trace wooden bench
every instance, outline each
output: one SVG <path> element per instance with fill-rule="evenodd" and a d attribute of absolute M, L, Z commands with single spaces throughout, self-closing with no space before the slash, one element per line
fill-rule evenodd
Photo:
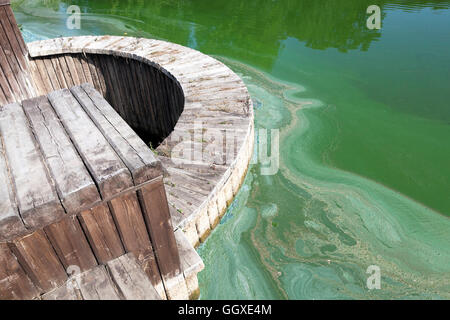
<path fill-rule="evenodd" d="M 105 264 L 127 253 L 134 254 L 160 296 L 172 298 L 182 298 L 188 295 L 163 183 L 161 165 L 151 150 L 134 132 L 101 95 L 89 83 L 52 92 L 47 95 L 25 100 L 21 102 L 0 106 L 0 180 L 7 182 L 0 184 L 0 240 L 4 243 L 0 260 L 0 279 L 17 279 L 4 286 L 0 280 L 0 297 L 9 296 L 14 291 L 14 298 L 28 299 L 53 290 L 67 281 L 67 267 L 76 266 L 83 272 L 90 270 L 100 264 Z M 9 268 L 10 260 L 16 258 L 19 263 Z"/>

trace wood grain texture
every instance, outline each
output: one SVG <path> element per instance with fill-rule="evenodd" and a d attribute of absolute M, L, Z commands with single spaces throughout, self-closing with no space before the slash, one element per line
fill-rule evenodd
<path fill-rule="evenodd" d="M 146 275 L 141 268 L 134 255 L 130 253 L 108 262 L 107 266 L 113 280 L 125 299 L 130 300 L 159 300 L 161 299 L 157 292 L 150 282 L 149 278 Z"/>
<path fill-rule="evenodd" d="M 178 229 L 175 233 L 176 240 L 181 262 L 181 267 L 185 276 L 188 277 L 199 272 L 204 269 L 204 264 L 200 257 L 193 247 L 189 243 L 182 230 Z"/>
<path fill-rule="evenodd" d="M 25 300 L 32 299 L 38 296 L 39 292 L 26 274 L 9 248 L 5 243 L 0 243 L 0 300 Z"/>
<path fill-rule="evenodd" d="M 55 250 L 61 262 L 66 270 L 71 266 L 75 266 L 81 271 L 86 271 L 98 264 L 84 234 L 77 217 L 73 215 L 65 218 L 58 222 L 48 226 L 44 229 L 47 236 Z"/>
<path fill-rule="evenodd" d="M 30 228 L 38 228 L 49 224 L 64 216 L 64 212 L 53 185 L 52 180 L 44 163 L 36 142 L 30 128 L 26 117 L 20 105 L 16 103 L 0 107 L 0 135 L 2 136 L 4 149 L 7 161 L 15 188 L 19 211 L 26 226 Z"/>
<path fill-rule="evenodd" d="M 136 185 L 152 179 L 162 175 L 161 165 L 151 150 L 137 135 L 104 98 L 89 84 L 83 84 L 82 86 L 74 87 L 70 89 L 74 95 L 99 129 L 103 134 L 130 171 Z"/>
<path fill-rule="evenodd" d="M 79 218 L 82 226 L 97 259 L 100 264 L 103 264 L 124 254 L 125 252 L 123 247 L 117 230 L 107 205 L 101 204 L 89 210 L 86 210 L 80 213 Z"/>
<path fill-rule="evenodd" d="M 138 260 L 142 260 L 153 252 L 152 246 L 146 228 L 144 220 L 136 193 L 132 192 L 116 198 L 108 202 L 113 217 L 117 227 L 126 252 L 130 252 L 134 253 Z"/>
<path fill-rule="evenodd" d="M 0 37 L 1 47 L 7 51 L 11 50 L 9 54 L 7 54 L 11 59 L 9 60 L 11 68 L 15 73 L 14 75 L 19 83 L 22 94 L 22 98 L 30 98 L 36 94 L 34 86 L 33 86 L 28 68 L 27 52 L 19 29 L 13 16 L 12 9 L 8 6 L 2 6 L 0 9 L 0 30 L 3 29 L 3 35 Z M 19 99 L 14 101 L 20 101 Z"/>
<path fill-rule="evenodd" d="M 3 146 L 2 137 L 0 137 L 0 213 L 0 241 L 4 241 L 18 236 L 27 231 L 19 214 L 15 200 L 15 194 L 9 168 L 5 156 L 5 151 Z"/>
<path fill-rule="evenodd" d="M 145 186 L 138 192 L 139 198 L 147 226 L 154 249 L 156 258 L 163 278 L 169 278 L 177 275 L 181 272 L 180 267 L 180 261 L 171 219 L 164 187 L 162 180 L 158 180 L 150 184 Z"/>
<path fill-rule="evenodd" d="M 66 281 L 67 277 L 64 267 L 60 262 L 56 253 L 42 230 L 39 230 L 20 239 L 15 240 L 10 244 L 10 248 L 17 258 L 19 262 L 33 282 L 42 292 L 46 292 L 58 287 Z"/>
<path fill-rule="evenodd" d="M 82 159 L 87 166 L 97 185 L 103 198 L 111 197 L 121 191 L 133 185 L 131 174 L 101 132 L 92 121 L 69 90 L 64 89 L 49 93 L 48 97 L 53 107 L 58 115 Z"/>
<path fill-rule="evenodd" d="M 88 271 L 81 274 L 77 278 L 77 282 L 79 286 L 79 289 L 84 300 L 118 300 L 121 298 L 119 293 L 112 280 L 108 274 L 104 266 L 98 266 Z"/>
<path fill-rule="evenodd" d="M 35 136 L 38 142 L 44 158 L 49 168 L 56 185 L 56 189 L 63 205 L 67 212 L 77 212 L 79 208 L 87 206 L 101 200 L 95 184 L 92 179 L 83 162 L 74 147 L 61 123 L 46 97 L 42 96 L 37 98 L 23 101 L 23 108 L 29 120 Z"/>

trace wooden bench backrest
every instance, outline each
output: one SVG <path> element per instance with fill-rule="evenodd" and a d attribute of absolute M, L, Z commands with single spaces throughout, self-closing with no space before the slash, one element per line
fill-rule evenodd
<path fill-rule="evenodd" d="M 28 66 L 28 51 L 20 30 L 17 24 L 11 8 L 9 0 L 0 0 L 0 105 L 8 103 L 18 102 L 36 95 L 35 90 Z"/>

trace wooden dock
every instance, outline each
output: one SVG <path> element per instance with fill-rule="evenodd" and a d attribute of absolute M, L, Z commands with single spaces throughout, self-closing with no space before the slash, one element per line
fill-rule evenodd
<path fill-rule="evenodd" d="M 7 1 L 0 0 L 1 27 L 8 31 L 0 40 L 0 148 L 0 180 L 9 182 L 0 185 L 0 299 L 101 299 L 105 298 L 134 299 L 160 298 L 177 299 L 196 298 L 198 294 L 197 274 L 203 267 L 203 262 L 193 248 L 203 241 L 218 222 L 241 185 L 253 150 L 253 118 L 252 103 L 243 81 L 221 62 L 192 49 L 163 41 L 125 37 L 95 36 L 53 39 L 24 45 Z M 140 288 L 142 274 L 150 280 L 151 291 Z M 66 274 L 72 265 L 80 269 L 76 275 Z M 105 293 L 95 296 L 96 285 L 106 289 Z M 178 157 L 180 146 L 189 156 Z M 152 151 L 146 143 L 159 147 Z"/>

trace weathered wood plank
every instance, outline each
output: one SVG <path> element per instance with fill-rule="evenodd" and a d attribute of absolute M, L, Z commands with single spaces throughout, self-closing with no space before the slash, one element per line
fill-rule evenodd
<path fill-rule="evenodd" d="M 84 300 L 119 300 L 120 296 L 118 291 L 113 282 L 109 276 L 104 266 L 98 266 L 77 276 L 77 280 L 82 296 Z"/>
<path fill-rule="evenodd" d="M 103 95 L 101 96 L 105 96 L 105 92 L 104 88 L 100 82 L 99 76 L 98 76 L 96 67 L 93 61 L 92 55 L 85 55 L 84 58 L 85 63 L 88 68 L 87 73 L 88 71 L 91 76 L 92 80 L 91 84 L 92 83 L 96 89 L 97 90 Z"/>
<path fill-rule="evenodd" d="M 91 72 L 92 73 L 93 77 L 97 76 L 99 84 L 99 90 L 102 94 L 104 97 L 108 98 L 107 94 L 111 94 L 107 91 L 105 76 L 104 78 L 103 70 L 101 67 L 100 63 L 98 61 L 98 55 L 93 54 L 89 54 L 91 55 L 88 55 L 88 59 Z"/>
<path fill-rule="evenodd" d="M 0 76 L 0 105 L 6 104 L 10 101 L 9 99 L 13 96 L 7 97 L 7 96 L 4 92 L 2 86 L 2 80 L 6 80 L 1 73 Z M 9 91 L 9 88 L 8 89 Z M 11 101 L 12 103 L 12 100 Z"/>
<path fill-rule="evenodd" d="M 49 292 L 44 294 L 41 296 L 42 300 L 59 300 L 57 301 L 64 300 L 82 300 L 82 298 L 81 293 L 77 289 L 75 284 L 72 282 L 76 280 L 71 279 L 67 280 L 67 282 L 61 286 Z"/>
<path fill-rule="evenodd" d="M 82 83 L 82 78 L 79 78 L 82 76 L 77 68 L 73 59 L 71 55 L 64 55 L 65 60 L 72 78 L 74 85 L 78 85 Z"/>
<path fill-rule="evenodd" d="M 154 248 L 158 264 L 163 278 L 169 278 L 180 274 L 180 262 L 174 234 L 164 186 L 161 179 L 156 181 L 141 188 L 138 193 L 145 220 L 150 234 L 150 238 Z"/>
<path fill-rule="evenodd" d="M 0 243 L 0 300 L 25 300 L 32 299 L 38 296 L 39 292 L 19 264 L 16 258 L 5 243 Z"/>
<path fill-rule="evenodd" d="M 8 102 L 10 103 L 22 100 L 24 97 L 17 80 L 15 74 L 10 65 L 9 61 L 10 59 L 5 51 L 8 48 L 3 48 L 3 46 L 0 46 L 0 67 L 3 71 L 1 76 L 4 80 L 1 81 L 0 84 L 4 92 L 6 97 L 8 97 Z M 2 40 L 0 34 L 0 42 Z"/>
<path fill-rule="evenodd" d="M 133 253 L 140 263 L 143 269 L 147 274 L 158 293 L 163 297 L 164 293 L 161 276 L 156 262 L 153 250 L 142 213 L 140 207 L 138 199 L 135 193 L 130 193 L 114 199 L 109 202 L 109 206 L 120 235 L 125 251 Z"/>
<path fill-rule="evenodd" d="M 133 185 L 130 172 L 117 155 L 106 139 L 89 117 L 69 90 L 63 90 L 51 92 L 48 96 L 51 103 L 65 127 L 71 139 L 88 168 L 104 198 L 112 197 L 119 192 Z"/>
<path fill-rule="evenodd" d="M 133 254 L 130 253 L 108 262 L 107 266 L 109 270 L 113 280 L 123 295 L 126 300 L 159 300 L 161 299 L 149 279 L 141 268 Z"/>
<path fill-rule="evenodd" d="M 107 205 L 101 204 L 91 209 L 81 212 L 79 216 L 80 221 L 98 262 L 103 264 L 124 254 L 124 250 L 117 230 Z"/>
<path fill-rule="evenodd" d="M 199 272 L 204 269 L 204 264 L 202 260 L 194 248 L 190 244 L 183 231 L 179 229 L 175 232 L 175 236 L 177 243 L 178 250 L 180 255 L 181 267 L 185 276 L 188 277 L 193 274 L 197 274 Z"/>
<path fill-rule="evenodd" d="M 11 67 L 19 72 L 15 75 L 20 85 L 24 98 L 28 98 L 35 95 L 35 91 L 32 85 L 28 70 L 28 65 L 26 57 L 22 50 L 21 46 L 16 36 L 16 32 L 21 32 L 13 29 L 18 29 L 17 25 L 11 25 L 10 21 L 8 16 L 12 14 L 11 7 L 0 7 L 0 24 L 4 31 L 4 36 L 7 40 L 7 44 L 2 41 L 2 47 L 6 48 L 10 47 L 12 51 L 11 54 L 15 59 L 11 59 L 10 63 L 14 63 Z"/>
<path fill-rule="evenodd" d="M 104 98 L 89 84 L 84 84 L 80 87 L 75 87 L 71 89 L 72 92 L 96 125 L 103 134 L 130 171 L 136 185 L 152 179 L 158 176 L 162 175 L 161 165 L 151 150 L 136 134 Z"/>
<path fill-rule="evenodd" d="M 140 265 L 143 270 L 149 278 L 153 286 L 161 298 L 165 300 L 167 299 L 162 279 L 156 259 L 154 252 L 152 252 L 142 260 L 139 260 Z"/>
<path fill-rule="evenodd" d="M 96 186 L 85 167 L 82 160 L 77 153 L 58 118 L 46 97 L 42 96 L 37 98 L 23 101 L 23 108 L 29 120 L 43 155 L 47 163 L 53 178 L 56 183 L 56 189 L 63 205 L 67 212 L 75 212 L 81 207 L 85 207 L 100 200 L 100 197 Z"/>
<path fill-rule="evenodd" d="M 80 60 L 80 55 L 73 54 L 69 56 L 73 59 L 72 60 L 74 67 L 79 79 L 79 84 L 81 84 L 87 82 L 83 67 Z"/>
<path fill-rule="evenodd" d="M 175 233 L 178 248 L 180 255 L 181 265 L 189 294 L 189 299 L 197 299 L 200 293 L 197 276 L 198 272 L 204 269 L 204 264 L 202 260 L 198 254 L 189 242 L 182 230 L 178 229 Z"/>
<path fill-rule="evenodd" d="M 119 233 L 126 251 L 134 253 L 138 260 L 142 260 L 153 252 L 153 251 L 139 204 L 136 194 L 132 192 L 116 198 L 110 201 L 109 204 L 113 218 L 116 223 Z"/>
<path fill-rule="evenodd" d="M 12 179 L 5 157 L 5 151 L 3 147 L 2 137 L 0 137 L 0 213 L 0 241 L 4 241 L 17 236 L 26 232 L 26 229 L 20 216 L 16 205 Z"/>
<path fill-rule="evenodd" d="M 129 64 L 130 63 L 128 59 L 119 57 L 115 57 L 113 61 L 114 67 L 118 78 L 115 79 L 118 87 L 121 91 L 125 114 L 124 118 L 132 125 L 137 124 L 139 115 L 137 110 L 138 106 L 137 97 L 134 93 L 132 88 L 134 85 L 131 74 Z"/>
<path fill-rule="evenodd" d="M 28 50 L 21 33 L 16 20 L 12 11 L 11 8 L 5 8 L 7 16 L 12 27 L 14 31 L 14 33 L 22 51 L 23 56 L 27 56 L 28 52 Z"/>
<path fill-rule="evenodd" d="M 34 62 L 37 68 L 38 73 L 40 77 L 41 83 L 41 85 L 44 89 L 44 94 L 46 94 L 51 91 L 53 90 L 53 85 L 49 78 L 45 64 L 43 59 L 36 59 Z"/>
<path fill-rule="evenodd" d="M 147 86 L 145 82 L 147 79 L 147 70 L 148 66 L 137 61 L 134 63 L 130 63 L 131 68 L 131 72 L 133 76 L 133 81 L 136 93 L 139 99 L 139 103 L 136 107 L 139 111 L 139 125 L 142 126 L 145 121 L 150 121 L 154 124 L 152 128 L 148 128 L 146 125 L 148 131 L 156 133 L 160 131 L 155 116 L 154 106 L 154 102 L 151 97 Z M 147 108 L 142 108 L 142 106 L 147 106 Z"/>
<path fill-rule="evenodd" d="M 74 79 L 72 79 L 72 76 L 65 58 L 65 55 L 61 55 L 57 56 L 57 58 L 58 61 L 61 69 L 64 76 L 65 81 L 68 87 L 75 85 Z"/>
<path fill-rule="evenodd" d="M 45 232 L 50 240 L 61 262 L 66 270 L 70 266 L 77 266 L 82 271 L 86 271 L 98 264 L 92 252 L 76 216 L 72 215 L 65 218 L 44 228 Z"/>
<path fill-rule="evenodd" d="M 59 200 L 48 172 L 35 141 L 27 120 L 22 108 L 19 104 L 15 103 L 1 107 L 0 112 L 0 134 L 3 139 L 3 144 L 7 160 L 15 187 L 18 206 L 21 216 L 26 226 L 30 228 L 37 228 L 51 223 L 64 216 L 64 211 Z"/>
<path fill-rule="evenodd" d="M 59 89 L 66 88 L 68 87 L 68 85 L 65 78 L 63 70 L 61 67 L 61 66 L 57 57 L 52 57 L 50 58 L 49 58 L 52 64 L 56 74 L 58 80 L 60 85 Z"/>
<path fill-rule="evenodd" d="M 41 292 L 47 292 L 65 283 L 67 276 L 64 268 L 60 262 L 53 248 L 42 230 L 39 230 L 20 239 L 15 240 L 10 244 L 10 248 L 17 258 L 21 265 L 37 287 L 41 289 Z"/>
<path fill-rule="evenodd" d="M 74 59 L 78 60 L 81 65 L 82 71 L 84 75 L 85 79 L 85 82 L 87 82 L 95 86 L 94 81 L 94 80 L 92 77 L 86 57 L 84 56 L 79 55 L 78 57 L 74 58 Z"/>
<path fill-rule="evenodd" d="M 47 73 L 48 76 L 54 90 L 58 90 L 64 88 L 60 83 L 56 73 L 51 59 L 47 58 L 48 59 L 43 59 L 44 65 L 46 69 Z"/>
<path fill-rule="evenodd" d="M 35 60 L 31 59 L 30 61 L 29 59 L 29 65 L 31 76 L 32 79 L 37 91 L 36 94 L 37 96 L 46 94 L 47 92 L 41 76 L 37 65 Z"/>

